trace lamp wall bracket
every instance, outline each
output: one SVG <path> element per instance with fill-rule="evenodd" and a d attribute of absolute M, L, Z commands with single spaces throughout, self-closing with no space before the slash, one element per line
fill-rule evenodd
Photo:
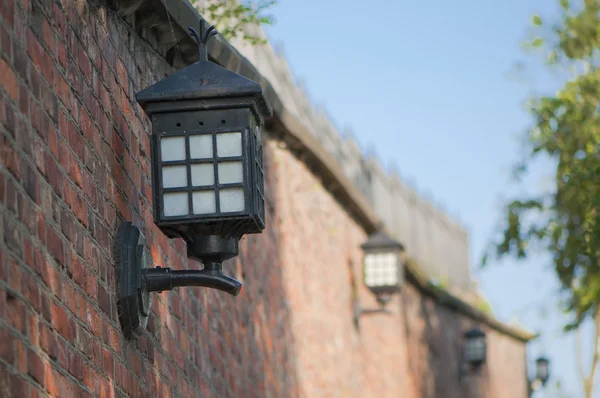
<path fill-rule="evenodd" d="M 136 338 L 143 332 L 147 325 L 151 304 L 151 292 L 160 292 L 186 286 L 206 287 L 223 291 L 233 296 L 237 296 L 241 290 L 242 284 L 237 280 L 222 273 L 222 261 L 237 255 L 237 238 L 223 238 L 212 236 L 196 238 L 195 242 L 195 249 L 199 247 L 203 250 L 191 250 L 188 246 L 188 255 L 203 262 L 204 266 L 203 270 L 175 270 L 159 267 L 149 268 L 150 261 L 145 243 L 145 239 L 139 228 L 129 222 L 125 222 L 120 225 L 117 233 L 115 245 L 115 257 L 117 273 L 118 287 L 117 304 L 120 322 L 124 333 L 127 338 Z"/>

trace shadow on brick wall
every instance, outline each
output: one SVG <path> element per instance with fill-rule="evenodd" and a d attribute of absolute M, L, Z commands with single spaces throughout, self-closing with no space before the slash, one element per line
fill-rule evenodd
<path fill-rule="evenodd" d="M 462 358 L 464 338 L 463 333 L 474 325 L 452 309 L 443 306 L 436 302 L 429 296 L 419 293 L 415 287 L 408 287 L 402 291 L 401 301 L 404 308 L 403 315 L 403 321 L 409 349 L 409 369 L 412 379 L 420 398 L 478 398 L 484 396 L 481 389 L 490 381 L 486 365 L 476 374 L 470 373 L 461 381 L 459 374 L 459 368 Z"/>

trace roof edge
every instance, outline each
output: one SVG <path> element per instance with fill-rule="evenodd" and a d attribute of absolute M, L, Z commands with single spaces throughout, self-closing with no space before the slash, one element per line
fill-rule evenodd
<path fill-rule="evenodd" d="M 444 306 L 455 310 L 475 320 L 480 322 L 501 333 L 509 336 L 523 342 L 527 342 L 540 336 L 537 334 L 519 327 L 509 325 L 485 313 L 466 301 L 460 298 L 448 291 L 432 283 L 419 268 L 417 264 L 413 259 L 409 259 L 406 263 L 406 268 L 407 280 L 417 287 L 423 293 L 431 297 L 438 303 Z"/>

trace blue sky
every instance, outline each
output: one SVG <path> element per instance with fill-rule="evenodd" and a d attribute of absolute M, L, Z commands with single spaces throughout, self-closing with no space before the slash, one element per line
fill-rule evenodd
<path fill-rule="evenodd" d="M 573 354 L 573 336 L 563 336 L 561 329 L 566 320 L 557 310 L 558 288 L 548 257 L 542 254 L 523 262 L 509 260 L 494 264 L 483 270 L 478 268 L 479 260 L 499 218 L 503 198 L 522 192 L 534 192 L 546 187 L 553 168 L 547 163 L 538 163 L 524 187 L 517 187 L 510 181 L 510 169 L 521 153 L 520 138 L 530 120 L 523 104 L 532 94 L 552 92 L 560 82 L 543 71 L 539 63 L 530 62 L 529 68 L 516 79 L 513 73 L 518 62 L 529 59 L 520 46 L 527 37 L 532 15 L 539 12 L 543 16 L 556 15 L 558 0 L 522 0 L 486 1 L 469 0 L 397 1 L 373 0 L 366 2 L 299 0 L 281 0 L 272 10 L 278 22 L 267 30 L 271 39 L 284 45 L 284 52 L 297 78 L 303 80 L 314 103 L 324 104 L 339 129 L 350 125 L 362 148 L 373 148 L 383 164 L 395 161 L 402 175 L 415 181 L 418 191 L 429 192 L 467 226 L 470 234 L 472 269 L 497 317 L 508 322 L 516 316 L 523 325 L 544 335 L 529 347 L 530 364 L 540 352 L 550 357 L 554 380 L 560 379 L 569 397 L 583 397 Z M 590 330 L 583 333 L 584 351 L 590 352 Z M 547 397 L 558 396 L 547 390 Z"/>

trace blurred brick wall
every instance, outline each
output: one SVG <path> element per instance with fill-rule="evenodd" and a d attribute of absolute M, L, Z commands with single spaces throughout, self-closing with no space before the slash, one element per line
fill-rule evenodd
<path fill-rule="evenodd" d="M 292 154 L 281 141 L 270 139 L 266 142 L 265 159 L 268 195 L 267 232 L 242 239 L 239 257 L 224 266 L 227 273 L 245 282 L 238 299 L 205 289 L 187 288 L 155 295 L 147 332 L 136 343 L 123 339 L 116 314 L 113 239 L 120 221 L 131 220 L 143 229 L 155 264 L 179 269 L 200 266 L 185 259 L 183 242 L 167 240 L 152 223 L 150 196 L 148 121 L 132 97 L 135 92 L 173 71 L 168 63 L 120 17 L 105 8 L 75 1 L 3 0 L 0 4 L 0 324 L 0 397 L 123 397 L 484 397 L 525 397 L 524 345 L 490 331 L 490 362 L 483 374 L 460 386 L 457 381 L 458 342 L 469 321 L 431 301 L 409 285 L 390 307 L 396 312 L 390 316 L 375 315 L 362 317 L 358 330 L 352 320 L 352 298 L 358 293 L 364 308 L 377 305 L 360 282 L 361 244 L 367 236 L 325 189 L 298 154 Z"/>
<path fill-rule="evenodd" d="M 269 147 L 277 186 L 277 207 L 280 221 L 282 272 L 293 312 L 291 316 L 301 397 L 318 397 L 487 398 L 525 398 L 527 394 L 525 344 L 483 325 L 479 325 L 488 335 L 488 362 L 479 375 L 470 375 L 461 383 L 459 379 L 459 359 L 462 354 L 463 332 L 477 325 L 472 320 L 435 302 L 433 298 L 422 294 L 415 286 L 407 283 L 399 296 L 388 305 L 392 315 L 367 314 L 360 317 L 359 328 L 355 327 L 352 315 L 353 300 L 357 293 L 362 308 L 379 308 L 374 298 L 362 282 L 362 253 L 359 247 L 367 238 L 364 232 L 332 197 L 302 161 L 290 153 L 284 145 L 271 143 Z"/>

